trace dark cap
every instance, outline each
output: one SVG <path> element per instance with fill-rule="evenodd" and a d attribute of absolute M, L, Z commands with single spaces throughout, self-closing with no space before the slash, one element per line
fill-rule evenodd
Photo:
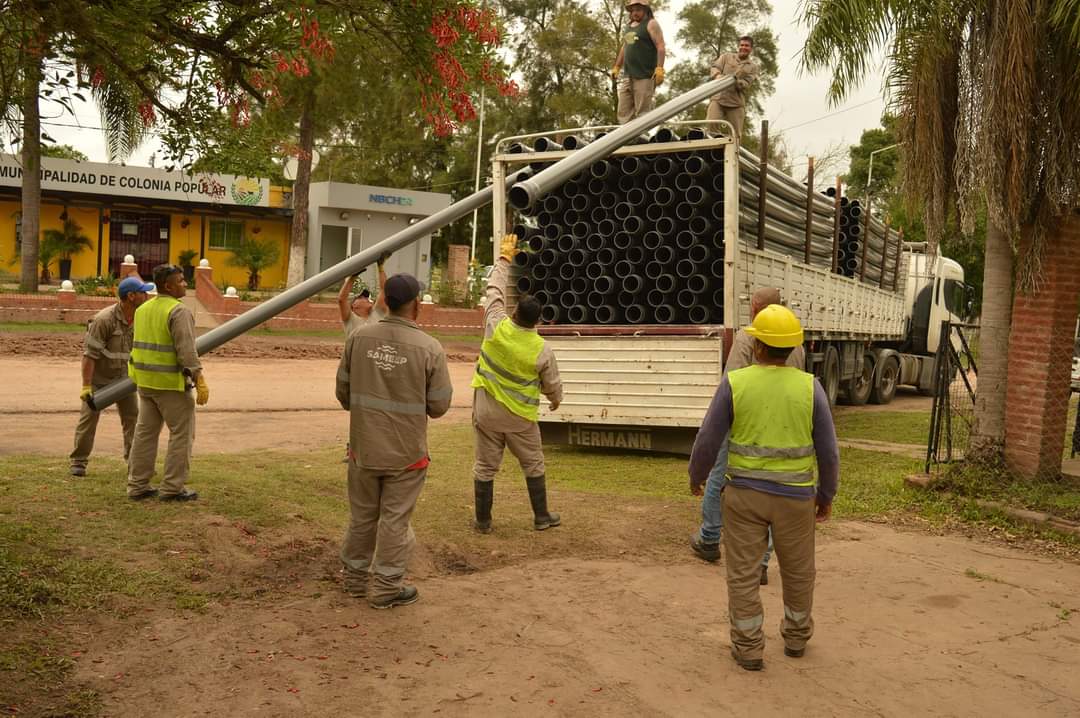
<path fill-rule="evenodd" d="M 352 301 L 363 298 L 366 299 L 370 299 L 371 294 L 369 289 L 365 288 L 360 291 L 354 294 L 352 298 Z"/>
<path fill-rule="evenodd" d="M 386 303 L 390 310 L 396 310 L 418 297 L 421 290 L 421 286 L 418 280 L 411 275 L 402 273 L 391 276 L 386 280 L 384 288 Z"/>

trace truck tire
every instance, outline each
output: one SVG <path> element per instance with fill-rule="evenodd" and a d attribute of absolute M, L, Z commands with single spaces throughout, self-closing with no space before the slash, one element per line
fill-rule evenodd
<path fill-rule="evenodd" d="M 840 378 L 840 368 L 839 355 L 835 346 L 830 345 L 826 348 L 822 365 L 821 374 L 821 382 L 829 401 L 830 406 L 835 406 L 839 392 Z"/>
<path fill-rule="evenodd" d="M 854 406 L 861 406 L 867 403 L 874 387 L 875 379 L 875 367 L 873 354 L 864 354 L 862 358 L 862 370 L 844 383 L 843 403 Z"/>
<path fill-rule="evenodd" d="M 895 356 L 889 356 L 884 361 L 878 371 L 870 394 L 869 401 L 874 404 L 889 404 L 896 394 L 899 376 L 899 362 Z"/>

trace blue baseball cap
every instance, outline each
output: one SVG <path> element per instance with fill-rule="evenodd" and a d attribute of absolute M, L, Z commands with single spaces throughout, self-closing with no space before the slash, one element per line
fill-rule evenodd
<path fill-rule="evenodd" d="M 155 285 L 151 283 L 144 283 L 140 278 L 133 276 L 129 276 L 120 282 L 118 288 L 118 296 L 122 299 L 128 294 L 134 292 L 149 292 L 155 290 Z"/>

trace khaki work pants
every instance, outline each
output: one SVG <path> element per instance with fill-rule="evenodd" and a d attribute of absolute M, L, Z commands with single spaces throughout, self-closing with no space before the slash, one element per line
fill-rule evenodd
<path fill-rule="evenodd" d="M 812 607 L 815 576 L 815 504 L 813 500 L 787 498 L 749 489 L 735 487 L 729 484 L 723 492 L 724 539 L 732 646 L 739 660 L 762 659 L 765 641 L 762 627 L 764 615 L 760 597 L 761 558 L 767 547 L 769 526 L 772 529 L 775 553 L 779 561 L 784 608 L 780 631 L 786 646 L 796 650 L 804 648 L 813 633 Z"/>
<path fill-rule="evenodd" d="M 350 506 L 350 520 L 341 551 L 341 558 L 346 568 L 346 588 L 352 588 L 357 595 L 365 594 L 364 586 L 367 573 L 372 572 L 375 578 L 369 598 L 376 601 L 394 597 L 403 586 L 406 567 L 415 545 L 415 537 L 410 524 L 410 519 L 426 478 L 427 469 L 388 471 L 362 468 L 350 460 L 348 471 L 348 491 Z"/>
<path fill-rule="evenodd" d="M 163 425 L 169 428 L 169 438 L 160 495 L 165 496 L 181 493 L 189 476 L 192 447 L 195 436 L 195 399 L 193 391 L 172 391 L 139 388 L 138 392 L 139 400 L 139 412 L 129 459 L 128 496 L 142 494 L 148 489 L 155 470 L 159 436 Z"/>
<path fill-rule="evenodd" d="M 475 436 L 475 446 L 474 479 L 483 482 L 493 481 L 500 468 L 505 449 L 509 449 L 518 461 L 526 478 L 536 478 L 545 475 L 545 464 L 540 431 L 538 423 L 527 420 L 508 411 L 485 391 L 479 388 L 474 391 L 473 424 Z"/>
<path fill-rule="evenodd" d="M 617 118 L 618 124 L 624 124 L 652 109 L 655 84 L 652 78 L 636 79 L 626 77 L 618 83 L 618 97 Z"/>
<path fill-rule="evenodd" d="M 745 118 L 745 107 L 725 107 L 720 105 L 718 101 L 712 100 L 708 106 L 706 119 L 710 124 L 711 131 L 715 134 L 726 134 L 727 130 L 726 126 L 721 125 L 718 121 L 725 120 L 731 124 L 734 129 L 734 138 L 737 142 L 741 141 Z"/>
<path fill-rule="evenodd" d="M 95 442 L 96 432 L 101 413 L 92 409 L 87 402 L 83 401 L 75 433 L 74 448 L 70 455 L 70 463 L 72 467 L 86 467 Z M 126 462 L 129 456 L 138 416 L 138 396 L 130 395 L 116 402 L 121 421 L 123 434 L 124 458 Z M 106 385 L 92 386 L 95 392 Z"/>

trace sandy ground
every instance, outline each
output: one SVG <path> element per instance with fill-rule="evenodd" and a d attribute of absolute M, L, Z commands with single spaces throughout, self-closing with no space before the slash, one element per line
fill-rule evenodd
<path fill-rule="evenodd" d="M 271 342 L 264 358 L 207 357 L 204 362 L 211 391 L 210 403 L 198 408 L 196 452 L 238 452 L 270 447 L 286 450 L 309 449 L 344 442 L 348 423 L 333 394 L 338 359 L 282 359 Z M 54 455 L 69 453 L 79 407 L 79 365 L 76 352 L 67 356 L 0 355 L 0 375 L 12 390 L 0 396 L 0 454 L 21 452 Z M 450 362 L 454 393 L 451 412 L 440 421 L 469 421 L 472 399 L 471 381 L 473 362 Z M 100 422 L 94 451 L 117 452 L 122 450 L 119 418 L 115 409 L 107 409 Z M 907 392 L 887 406 L 837 407 L 836 412 L 929 411 L 931 399 Z"/>
<path fill-rule="evenodd" d="M 472 572 L 468 555 L 458 562 L 435 561 L 423 545 L 412 569 L 424 599 L 408 608 L 380 613 L 342 595 L 337 582 L 336 539 L 298 535 L 271 550 L 236 535 L 227 517 L 206 529 L 217 557 L 250 578 L 253 587 L 272 581 L 277 591 L 215 603 L 202 615 L 149 606 L 127 622 L 86 628 L 75 677 L 102 693 L 106 715 L 449 715 L 686 716 L 709 715 L 1080 715 L 1080 565 L 973 539 L 928 534 L 861 522 L 834 522 L 819 532 L 816 634 L 804 659 L 784 658 L 776 629 L 783 609 L 777 571 L 763 592 L 767 614 L 766 671 L 750 675 L 731 663 L 722 568 L 698 563 L 684 550 L 664 558 L 629 523 L 612 541 L 611 560 L 569 557 Z M 208 358 L 211 404 L 199 410 L 198 452 L 310 448 L 344 441 L 345 417 L 333 400 L 334 359 Z M 77 359 L 0 356 L 0 374 L 9 388 L 0 404 L 0 452 L 67 454 L 78 403 Z M 455 420 L 468 420 L 470 363 L 453 364 Z M 99 450 L 117 452 L 120 446 L 119 419 L 109 410 L 99 433 Z M 894 408 L 929 407 L 925 398 L 904 396 Z M 561 504 L 565 522 L 592 520 Z"/>
<path fill-rule="evenodd" d="M 104 694 L 107 715 L 363 715 L 756 716 L 760 715 L 873 716 L 1080 715 L 1080 622 L 1063 618 L 1063 609 L 1079 610 L 1080 567 L 962 538 L 905 533 L 880 525 L 843 521 L 820 532 L 815 609 L 816 634 L 803 659 L 784 658 L 777 628 L 783 610 L 778 579 L 762 589 L 767 617 L 766 669 L 748 674 L 731 662 L 722 569 L 681 556 L 666 562 L 564 558 L 463 575 L 416 572 L 423 600 L 405 609 L 374 611 L 341 594 L 328 577 L 334 561 L 298 561 L 281 569 L 296 587 L 282 600 L 214 605 L 202 616 L 149 608 L 138 630 L 104 630 L 88 638 L 75 676 Z"/>

